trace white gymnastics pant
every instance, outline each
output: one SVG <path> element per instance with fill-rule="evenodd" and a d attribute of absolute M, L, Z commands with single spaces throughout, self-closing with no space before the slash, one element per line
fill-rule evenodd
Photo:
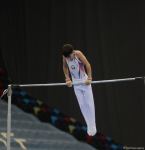
<path fill-rule="evenodd" d="M 88 135 L 93 136 L 96 134 L 96 129 L 95 114 L 94 100 L 93 95 L 92 89 L 91 85 L 74 85 L 74 90 L 82 113 L 87 125 L 87 131 Z"/>

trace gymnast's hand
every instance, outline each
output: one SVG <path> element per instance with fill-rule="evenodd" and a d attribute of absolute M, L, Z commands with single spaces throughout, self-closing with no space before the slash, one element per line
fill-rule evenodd
<path fill-rule="evenodd" d="M 92 82 L 92 78 L 88 78 L 85 82 L 86 85 L 90 85 Z"/>
<path fill-rule="evenodd" d="M 70 80 L 66 80 L 66 84 L 68 87 L 72 87 L 72 81 L 69 79 Z"/>

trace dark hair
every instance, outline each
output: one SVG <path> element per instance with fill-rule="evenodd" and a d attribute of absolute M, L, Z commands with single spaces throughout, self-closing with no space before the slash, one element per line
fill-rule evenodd
<path fill-rule="evenodd" d="M 72 45 L 70 44 L 64 44 L 62 48 L 62 54 L 64 57 L 68 57 L 73 51 L 74 49 Z"/>

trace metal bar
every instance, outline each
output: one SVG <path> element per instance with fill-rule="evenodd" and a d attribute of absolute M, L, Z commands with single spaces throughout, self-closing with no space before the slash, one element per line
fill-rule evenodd
<path fill-rule="evenodd" d="M 118 79 L 104 80 L 92 81 L 92 84 L 98 84 L 107 83 L 122 82 L 129 81 L 133 81 L 137 79 L 144 79 L 144 77 L 133 77 L 135 78 L 130 78 Z M 19 87 L 37 87 L 44 86 L 42 87 L 47 86 L 63 86 L 67 84 L 65 83 L 48 83 L 44 84 L 14 84 L 11 86 L 16 87 L 18 86 Z M 77 83 L 73 83 L 73 85 L 78 85 L 83 84 L 85 83 L 79 82 Z"/>
<path fill-rule="evenodd" d="M 8 90 L 4 92 L 6 94 L 7 92 L 8 100 L 8 107 L 7 122 L 7 150 L 11 150 L 11 105 L 12 91 L 12 87 L 37 87 L 44 86 L 42 87 L 47 86 L 63 86 L 67 84 L 65 83 L 50 83 L 46 84 L 14 84 L 8 85 Z M 100 84 L 109 83 L 122 82 L 131 81 L 143 79 L 145 83 L 145 77 L 135 77 L 133 78 L 128 78 L 120 79 L 104 80 L 96 81 L 92 81 L 92 84 Z M 78 85 L 83 84 L 85 83 L 80 82 L 78 83 L 73 83 L 73 85 Z"/>
<path fill-rule="evenodd" d="M 8 94 L 7 92 L 8 100 L 8 106 L 7 119 L 7 150 L 10 150 L 11 148 L 11 101 L 12 93 L 12 89 L 11 85 L 8 85 Z"/>

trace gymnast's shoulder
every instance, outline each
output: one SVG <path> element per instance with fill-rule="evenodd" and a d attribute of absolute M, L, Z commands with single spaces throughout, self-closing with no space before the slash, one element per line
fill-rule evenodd
<path fill-rule="evenodd" d="M 76 56 L 82 56 L 84 54 L 80 51 L 82 50 L 74 50 Z"/>

